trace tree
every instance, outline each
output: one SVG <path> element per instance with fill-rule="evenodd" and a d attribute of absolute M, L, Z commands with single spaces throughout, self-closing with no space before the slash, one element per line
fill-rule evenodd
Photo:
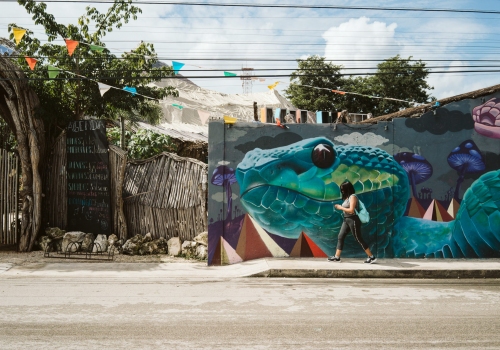
<path fill-rule="evenodd" d="M 285 91 L 285 95 L 293 104 L 299 108 L 314 111 L 318 110 L 327 111 L 335 110 L 341 103 L 342 98 L 334 94 L 329 90 L 336 89 L 344 84 L 344 80 L 340 74 L 342 67 L 326 62 L 324 57 L 312 56 L 304 60 L 297 60 L 298 64 L 298 70 L 291 74 L 289 87 Z M 311 87 L 318 87 L 326 90 L 315 89 Z"/>
<path fill-rule="evenodd" d="M 21 201 L 21 223 L 19 245 L 19 251 L 28 251 L 32 249 L 38 231 L 41 225 L 42 195 L 42 179 L 40 169 L 41 160 L 44 155 L 45 135 L 43 122 L 36 114 L 39 104 L 38 97 L 28 85 L 25 75 L 10 59 L 0 56 L 0 115 L 14 135 L 18 146 L 17 151 L 20 159 L 22 172 L 20 197 Z"/>
<path fill-rule="evenodd" d="M 161 109 L 153 101 L 111 88 L 102 98 L 96 81 L 120 88 L 127 86 L 136 87 L 138 94 L 160 99 L 170 94 L 177 95 L 176 89 L 151 87 L 146 85 L 172 73 L 171 67 L 155 68 L 157 57 L 152 44 L 141 42 L 137 48 L 119 59 L 105 48 L 103 39 L 107 32 L 120 27 L 131 19 L 136 19 L 141 10 L 132 5 L 132 0 L 115 0 L 106 13 L 102 13 L 91 7 L 86 7 L 86 13 L 79 18 L 77 25 L 63 25 L 58 23 L 52 15 L 46 12 L 46 4 L 30 0 L 17 0 L 32 16 L 34 23 L 43 26 L 48 38 L 48 43 L 42 44 L 29 29 L 17 49 L 17 66 L 12 58 L 0 57 L 0 116 L 12 131 L 18 144 L 17 151 L 20 157 L 22 173 L 21 186 L 22 217 L 19 251 L 31 251 L 41 226 L 42 188 L 42 165 L 44 160 L 45 142 L 58 128 L 66 126 L 68 121 L 88 116 L 113 119 L 134 116 L 154 121 L 160 118 Z M 78 46 L 73 56 L 69 56 L 65 46 L 52 43 L 58 38 L 67 38 L 88 44 Z M 29 73 L 29 79 L 20 68 L 26 66 L 24 56 L 37 58 L 38 62 L 34 71 Z M 61 73 L 61 79 L 47 79 L 47 65 L 53 65 L 70 73 Z M 95 31 L 91 33 L 88 27 L 91 23 L 95 25 Z M 95 45 L 104 49 L 94 50 L 88 45 Z M 18 26 L 11 23 L 8 30 Z"/>
<path fill-rule="evenodd" d="M 382 97 L 386 97 L 421 103 L 429 102 L 431 97 L 428 91 L 434 89 L 426 82 L 429 72 L 425 63 L 420 60 L 416 61 L 412 64 L 412 56 L 405 60 L 398 55 L 382 62 L 377 65 L 377 71 L 374 76 L 366 78 L 373 89 L 373 95 Z M 380 99 L 373 114 L 379 115 L 383 115 L 395 112 L 410 106 L 406 103 L 386 99 Z"/>
<path fill-rule="evenodd" d="M 173 69 L 168 66 L 156 67 L 157 57 L 153 44 L 141 42 L 136 49 L 117 57 L 107 49 L 101 50 L 92 49 L 91 44 L 105 49 L 104 38 L 108 32 L 121 27 L 142 12 L 138 7 L 132 5 L 132 0 L 116 0 L 106 12 L 102 13 L 93 7 L 86 7 L 86 13 L 78 19 L 78 24 L 63 25 L 57 22 L 53 15 L 46 12 L 46 4 L 30 0 L 17 0 L 33 17 L 34 23 L 43 26 L 49 42 L 42 45 L 29 29 L 18 47 L 19 51 L 30 57 L 36 57 L 39 61 L 34 71 L 30 73 L 30 85 L 38 95 L 41 104 L 40 113 L 49 130 L 66 125 L 68 121 L 90 116 L 100 118 L 117 119 L 134 115 L 142 116 L 143 120 L 154 123 L 161 117 L 161 110 L 153 105 L 152 101 L 138 95 L 134 95 L 111 88 L 102 98 L 96 81 L 120 88 L 127 86 L 136 88 L 138 94 L 160 99 L 168 95 L 178 95 L 173 87 L 161 88 L 147 86 L 154 81 L 158 81 L 163 77 L 173 75 Z M 68 54 L 66 46 L 54 43 L 58 39 L 67 38 L 84 43 L 79 45 L 72 56 Z M 75 74 L 62 73 L 54 80 L 47 79 L 47 65 L 52 65 Z M 27 66 L 23 56 L 18 58 L 18 64 L 22 67 Z M 18 25 L 11 23 L 9 31 Z M 79 76 L 90 77 L 92 81 Z M 95 27 L 94 31 L 90 32 L 90 27 Z"/>
<path fill-rule="evenodd" d="M 127 140 L 127 147 L 128 155 L 133 159 L 147 159 L 162 153 L 163 152 L 175 152 L 177 148 L 171 137 L 148 130 L 142 129 L 135 132 L 125 131 L 125 135 Z M 118 128 L 109 128 L 107 132 L 108 141 L 112 144 L 119 145 L 122 133 Z"/>
<path fill-rule="evenodd" d="M 371 113 L 375 115 L 381 115 L 391 113 L 410 106 L 407 102 L 396 101 L 384 98 L 400 99 L 405 101 L 423 103 L 432 98 L 427 91 L 433 89 L 425 82 L 430 70 L 425 68 L 426 64 L 421 61 L 412 62 L 411 57 L 402 60 L 399 55 L 388 59 L 377 65 L 377 71 L 373 76 L 341 77 L 340 73 L 343 67 L 327 63 L 323 57 L 313 56 L 305 60 L 298 60 L 299 69 L 292 74 L 289 88 L 284 92 L 294 105 L 301 109 L 330 111 L 331 110 L 346 110 L 359 113 Z M 339 90 L 357 93 L 341 95 L 332 93 L 331 90 Z M 381 99 L 369 97 L 371 96 L 382 97 Z"/>

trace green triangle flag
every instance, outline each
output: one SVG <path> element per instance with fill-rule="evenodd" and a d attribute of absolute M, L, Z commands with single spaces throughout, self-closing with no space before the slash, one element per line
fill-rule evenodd
<path fill-rule="evenodd" d="M 237 75 L 236 73 L 228 72 L 224 71 L 224 75 L 227 76 L 232 76 L 230 77 L 237 76 Z"/>
<path fill-rule="evenodd" d="M 53 79 L 57 77 L 60 72 L 60 69 L 56 67 L 48 65 L 48 74 L 50 79 Z"/>
<path fill-rule="evenodd" d="M 105 48 L 100 46 L 89 44 L 90 49 L 93 51 L 103 52 Z"/>

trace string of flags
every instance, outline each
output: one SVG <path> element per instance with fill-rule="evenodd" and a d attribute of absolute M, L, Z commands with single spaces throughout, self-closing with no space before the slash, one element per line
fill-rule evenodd
<path fill-rule="evenodd" d="M 350 92 L 338 90 L 335 90 L 327 88 L 316 87 L 309 85 L 299 84 L 295 84 L 293 85 L 308 87 L 321 90 L 327 90 L 340 95 L 344 95 L 348 94 L 361 96 L 376 99 L 380 99 L 391 100 L 400 102 L 404 102 L 410 104 L 416 104 L 416 102 L 408 101 L 400 99 L 393 98 L 387 97 L 383 97 L 370 95 L 362 94 L 354 92 Z"/>
<path fill-rule="evenodd" d="M 97 83 L 100 94 L 102 96 L 111 89 L 122 90 L 129 93 L 133 96 L 141 96 L 148 99 L 157 100 L 154 98 L 137 93 L 137 89 L 134 87 L 126 86 L 123 88 L 119 88 L 99 82 L 95 80 L 60 68 L 53 65 L 47 65 L 47 71 L 49 79 L 56 79 L 61 72 L 66 73 L 86 79 Z M 71 57 L 73 55 L 77 47 L 81 44 L 87 45 L 93 51 L 101 52 L 105 50 L 104 47 L 70 39 L 64 38 L 68 53 Z M 16 43 L 19 44 L 26 33 L 27 30 L 19 28 L 13 28 L 14 36 Z M 210 116 L 210 112 L 199 110 L 197 110 L 198 115 L 203 126 L 206 123 Z M 27 63 L 31 70 L 34 70 L 38 62 L 36 58 L 24 56 Z M 0 54 L 3 55 L 7 53 L 10 57 L 16 50 L 0 44 Z M 179 62 L 172 62 L 175 73 L 178 74 L 179 70 L 186 64 Z M 180 110 L 186 107 L 177 103 L 173 103 L 172 106 Z M 226 72 L 233 75 L 228 76 L 236 76 L 235 73 Z M 148 58 L 143 55 L 138 55 L 141 56 Z"/>
<path fill-rule="evenodd" d="M 59 75 L 62 72 L 83 78 L 97 83 L 99 91 L 102 96 L 111 89 L 118 89 L 129 93 L 133 96 L 141 96 L 150 99 L 155 99 L 151 97 L 142 95 L 137 93 L 137 89 L 134 87 L 125 86 L 124 88 L 119 88 L 109 85 L 101 83 L 93 79 L 65 70 L 53 65 L 47 65 L 47 71 L 49 79 L 56 79 Z M 86 45 L 93 51 L 102 52 L 106 49 L 101 46 L 91 44 L 81 41 L 74 40 L 67 38 L 64 39 L 69 56 L 73 56 L 73 55 L 80 44 Z M 28 30 L 21 28 L 13 28 L 13 33 L 16 44 L 20 43 Z M 203 126 L 210 117 L 210 112 L 200 110 L 196 110 Z M 37 58 L 26 56 L 24 57 L 30 69 L 34 70 L 38 62 Z M 174 61 L 172 61 L 172 67 L 176 76 L 180 71 L 185 65 L 185 63 Z M 16 50 L 0 44 L 0 54 L 4 55 L 6 53 L 11 56 Z M 238 77 L 237 73 L 227 71 L 223 71 L 224 77 Z M 186 107 L 178 103 L 173 103 L 172 106 L 177 109 L 181 110 Z M 280 82 L 276 82 L 267 87 L 272 91 Z M 250 80 L 258 80 L 265 83 L 266 79 L 255 77 L 251 77 Z M 144 55 L 136 54 L 139 56 L 145 57 L 146 59 L 150 57 Z"/>

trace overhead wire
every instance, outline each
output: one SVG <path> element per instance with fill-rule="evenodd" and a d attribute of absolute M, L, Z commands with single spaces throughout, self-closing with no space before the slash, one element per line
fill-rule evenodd
<path fill-rule="evenodd" d="M 135 0 L 134 5 L 167 5 L 190 6 L 223 7 L 265 8 L 272 8 L 285 9 L 289 8 L 298 9 L 308 9 L 355 10 L 388 11 L 428 12 L 464 13 L 475 14 L 492 14 L 499 15 L 500 11 L 494 10 L 467 9 L 447 8 L 402 7 L 365 6 L 326 5 L 302 4 L 257 3 L 234 3 L 224 2 L 225 3 L 193 1 L 191 2 L 185 1 L 167 1 Z M 44 0 L 45 3 L 99 4 L 114 3 L 114 0 Z M 17 0 L 2 0 L 5 2 L 17 2 Z"/>

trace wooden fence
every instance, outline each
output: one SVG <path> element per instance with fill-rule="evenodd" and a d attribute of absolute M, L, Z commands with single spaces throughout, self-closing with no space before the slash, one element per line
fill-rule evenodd
<path fill-rule="evenodd" d="M 116 146 L 110 144 L 109 149 L 109 161 L 111 180 L 111 211 L 113 226 L 113 232 L 117 235 L 119 239 L 125 240 L 128 236 L 127 231 L 127 226 L 124 213 L 122 196 L 124 179 L 127 162 L 127 152 Z"/>
<path fill-rule="evenodd" d="M 183 240 L 190 240 L 198 234 L 207 230 L 207 217 L 206 206 L 208 165 L 195 159 L 180 157 L 174 154 L 163 153 L 150 159 L 139 161 L 129 161 L 125 175 L 123 197 L 129 235 L 152 233 L 153 238 L 165 237 L 163 238 L 179 237 Z"/>
<path fill-rule="evenodd" d="M 17 244 L 19 227 L 18 222 L 19 209 L 18 206 L 19 188 L 18 161 L 18 157 L 14 154 L 0 148 L 0 245 L 13 245 Z"/>
<path fill-rule="evenodd" d="M 167 238 L 179 236 L 183 240 L 189 240 L 207 229 L 207 215 L 206 206 L 208 166 L 204 163 L 190 158 L 183 158 L 173 154 L 164 153 L 150 159 L 139 161 L 128 161 L 126 152 L 118 147 L 109 145 L 109 161 L 111 181 L 111 212 L 113 223 L 113 232 L 121 239 L 125 240 L 137 234 L 151 233 L 154 238 L 163 237 Z M 44 177 L 44 225 L 66 229 L 67 223 L 66 139 L 66 133 L 62 132 L 51 148 Z"/>

